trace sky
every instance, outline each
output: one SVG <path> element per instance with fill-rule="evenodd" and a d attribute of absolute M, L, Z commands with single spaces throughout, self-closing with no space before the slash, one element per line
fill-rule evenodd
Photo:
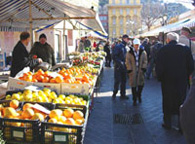
<path fill-rule="evenodd" d="M 164 0 L 164 2 L 178 2 L 182 4 L 188 8 L 190 9 L 194 9 L 195 7 L 191 4 L 189 3 L 193 1 L 191 0 Z"/>

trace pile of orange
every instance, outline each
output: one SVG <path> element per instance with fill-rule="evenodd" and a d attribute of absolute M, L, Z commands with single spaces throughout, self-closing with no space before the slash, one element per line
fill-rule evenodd
<path fill-rule="evenodd" d="M 41 69 L 37 71 L 37 72 L 33 74 L 32 72 L 24 73 L 22 77 L 21 77 L 18 79 L 26 81 L 31 82 L 35 82 L 52 83 L 63 83 L 80 84 L 88 84 L 92 85 L 93 83 L 92 79 L 89 77 L 93 76 L 91 74 L 87 72 L 82 69 L 78 68 L 73 68 L 65 69 L 63 68 L 62 70 L 58 72 L 59 75 L 55 77 L 55 78 L 51 76 L 52 74 L 52 72 L 47 71 L 45 72 L 41 70 Z"/>
<path fill-rule="evenodd" d="M 50 119 L 47 121 L 50 123 L 62 124 L 69 125 L 81 125 L 83 124 L 85 120 L 84 118 L 84 114 L 80 111 L 79 110 L 75 111 L 73 109 L 69 108 L 67 109 L 66 109 L 63 111 L 59 109 L 55 109 L 51 111 L 49 115 Z"/>
<path fill-rule="evenodd" d="M 0 105 L 0 113 L 1 117 L 6 118 L 16 119 L 27 120 L 37 120 L 44 121 L 44 119 L 45 119 L 47 115 L 39 111 L 32 108 L 33 105 L 29 103 L 24 104 L 23 108 L 21 111 L 19 108 L 19 101 L 15 100 L 12 100 L 11 102 L 10 100 L 9 107 L 2 107 L 4 106 Z M 17 122 L 10 122 L 10 125 L 14 126 L 18 126 L 19 127 L 24 125 L 23 123 Z"/>

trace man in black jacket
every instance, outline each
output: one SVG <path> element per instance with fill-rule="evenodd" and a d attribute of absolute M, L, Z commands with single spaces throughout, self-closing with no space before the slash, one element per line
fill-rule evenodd
<path fill-rule="evenodd" d="M 38 58 L 39 59 L 34 59 L 31 57 L 30 57 L 28 52 L 26 48 L 28 45 L 30 41 L 30 34 L 27 32 L 22 32 L 20 35 L 20 40 L 16 45 L 14 48 L 14 49 L 12 53 L 13 56 L 12 60 L 11 71 L 11 75 L 9 76 L 14 77 L 15 77 L 17 73 L 21 71 L 24 68 L 29 66 L 32 69 L 41 63 L 42 63 L 42 59 Z"/>
<path fill-rule="evenodd" d="M 192 55 L 190 51 L 189 47 L 186 46 L 178 43 L 179 38 L 178 34 L 172 32 L 167 34 L 167 42 L 168 44 L 161 48 L 159 52 L 157 57 L 156 70 L 157 76 L 158 78 L 161 82 L 163 101 L 163 102 L 164 124 L 162 126 L 167 129 L 171 129 L 171 116 L 174 115 L 179 115 L 179 108 L 183 103 L 186 97 L 188 82 L 189 84 L 189 78 L 190 74 L 192 74 L 194 68 Z"/>
<path fill-rule="evenodd" d="M 35 42 L 31 50 L 30 55 L 32 56 L 36 55 L 36 57 L 38 57 L 42 59 L 43 61 L 48 63 L 53 66 L 56 64 L 54 55 L 54 51 L 52 47 L 47 43 L 47 38 L 45 34 L 41 34 L 39 37 L 39 42 Z"/>

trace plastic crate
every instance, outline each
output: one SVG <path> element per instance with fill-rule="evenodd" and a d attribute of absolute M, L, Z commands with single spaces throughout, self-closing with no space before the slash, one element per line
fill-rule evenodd
<path fill-rule="evenodd" d="M 83 125 L 81 126 L 73 126 L 69 125 L 57 124 L 45 122 L 43 122 L 41 128 L 42 126 L 41 138 L 42 136 L 42 144 L 82 144 L 84 139 L 85 132 L 88 118 L 88 110 L 86 106 L 74 105 L 60 104 L 56 104 L 56 109 L 61 109 L 63 110 L 67 108 L 71 108 L 75 110 L 79 110 L 83 112 L 84 113 L 85 121 Z"/>
<path fill-rule="evenodd" d="M 38 120 L 26 120 L 16 119 L 4 118 L 0 118 L 0 125 L 3 135 L 3 140 L 7 141 L 6 142 L 6 143 L 15 144 L 38 144 L 42 142 L 40 142 L 41 130 L 41 122 Z M 0 101 L 0 105 L 1 103 L 4 107 L 8 107 L 10 102 L 10 100 L 2 100 L 4 101 Z M 21 102 L 19 106 L 18 110 L 21 110 L 23 105 L 26 103 L 22 102 Z M 41 105 L 49 109 L 50 108 L 54 108 L 48 104 L 46 105 Z M 17 125 L 19 122 L 21 126 L 17 126 Z"/>

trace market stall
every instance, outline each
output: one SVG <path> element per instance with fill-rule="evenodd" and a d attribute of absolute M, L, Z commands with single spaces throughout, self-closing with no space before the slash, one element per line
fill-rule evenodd
<path fill-rule="evenodd" d="M 87 52 L 82 54 L 78 53 L 72 53 L 73 58 L 71 59 L 72 65 L 68 68 L 59 67 L 59 69 L 52 70 L 52 69 L 44 71 L 40 69 L 38 71 L 30 72 L 28 68 L 26 68 L 17 74 L 16 78 L 9 78 L 8 85 L 6 93 L 0 102 L 0 112 L 1 116 L 0 121 L 0 125 L 2 129 L 2 139 L 9 143 L 34 143 L 38 144 L 57 143 L 78 144 L 83 143 L 86 128 L 91 106 L 92 106 L 94 93 L 97 82 L 103 68 L 103 63 L 105 55 L 104 51 L 98 52 Z"/>

